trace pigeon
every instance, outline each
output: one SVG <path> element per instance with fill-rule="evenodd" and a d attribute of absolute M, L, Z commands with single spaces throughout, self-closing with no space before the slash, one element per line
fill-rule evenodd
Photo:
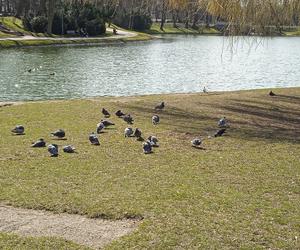
<path fill-rule="evenodd" d="M 155 136 L 149 136 L 147 141 L 150 142 L 151 146 L 154 147 L 159 147 L 158 140 Z"/>
<path fill-rule="evenodd" d="M 126 124 L 133 124 L 134 119 L 132 118 L 130 114 L 126 115 L 123 117 L 123 119 L 124 121 L 128 123 Z"/>
<path fill-rule="evenodd" d="M 24 135 L 25 130 L 24 126 L 20 125 L 17 125 L 13 130 L 12 128 L 11 132 L 17 135 Z"/>
<path fill-rule="evenodd" d="M 99 146 L 100 144 L 99 140 L 97 136 L 93 131 L 89 136 L 89 140 L 93 146 L 94 145 Z"/>
<path fill-rule="evenodd" d="M 107 120 L 103 120 L 102 118 L 101 122 L 101 124 L 102 122 L 105 127 L 106 128 L 110 126 L 116 125 L 115 124 Z"/>
<path fill-rule="evenodd" d="M 37 141 L 32 143 L 32 147 L 36 148 L 45 147 L 46 147 L 46 141 L 45 143 L 44 139 L 40 138 L 42 139 L 37 140 Z"/>
<path fill-rule="evenodd" d="M 153 125 L 157 125 L 160 121 L 160 117 L 158 115 L 154 115 L 152 118 L 152 121 Z"/>
<path fill-rule="evenodd" d="M 121 118 L 122 116 L 126 116 L 125 115 L 121 110 L 119 110 L 115 113 L 117 117 Z"/>
<path fill-rule="evenodd" d="M 134 132 L 134 137 L 138 137 L 136 138 L 141 139 L 142 133 L 140 129 L 136 128 Z"/>
<path fill-rule="evenodd" d="M 200 147 L 201 143 L 202 145 L 202 140 L 198 138 L 197 138 L 195 139 L 194 139 L 191 141 L 192 147 Z"/>
<path fill-rule="evenodd" d="M 51 135 L 52 135 L 60 139 L 64 138 L 65 136 L 65 131 L 61 129 L 60 129 L 56 131 L 51 133 Z"/>
<path fill-rule="evenodd" d="M 106 126 L 102 123 L 104 122 L 99 122 L 101 123 L 97 124 L 97 134 L 100 134 L 105 127 Z"/>
<path fill-rule="evenodd" d="M 133 129 L 131 128 L 126 128 L 124 131 L 124 136 L 127 137 L 131 137 L 134 133 Z"/>
<path fill-rule="evenodd" d="M 63 147 L 63 151 L 66 153 L 75 153 L 75 149 L 72 145 L 68 145 Z"/>
<path fill-rule="evenodd" d="M 110 116 L 110 113 L 104 108 L 102 110 L 102 114 L 107 118 L 111 117 Z"/>
<path fill-rule="evenodd" d="M 224 127 L 222 128 L 227 127 L 227 122 L 226 117 L 224 117 L 220 119 L 218 123 L 219 128 L 220 127 Z"/>
<path fill-rule="evenodd" d="M 143 144 L 143 150 L 144 154 L 148 154 L 152 153 L 152 147 L 150 142 L 148 141 L 144 143 Z"/>
<path fill-rule="evenodd" d="M 156 106 L 155 109 L 156 110 L 163 110 L 165 107 L 165 105 L 163 101 L 162 103 Z"/>
<path fill-rule="evenodd" d="M 48 147 L 48 152 L 50 153 L 51 157 L 57 157 L 58 155 L 58 145 L 54 144 L 50 144 Z"/>
<path fill-rule="evenodd" d="M 214 137 L 220 137 L 226 132 L 226 128 L 222 128 L 224 129 L 221 129 L 215 133 Z"/>
<path fill-rule="evenodd" d="M 204 93 L 208 93 L 208 91 L 204 85 L 203 92 Z"/>
<path fill-rule="evenodd" d="M 271 96 L 276 96 L 276 94 L 272 91 L 270 91 L 269 94 Z"/>

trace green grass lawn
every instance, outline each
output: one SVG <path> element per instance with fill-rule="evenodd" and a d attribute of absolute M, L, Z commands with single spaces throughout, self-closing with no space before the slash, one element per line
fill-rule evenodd
<path fill-rule="evenodd" d="M 106 249 L 299 249 L 300 215 L 300 88 L 272 90 L 279 95 L 273 98 L 268 96 L 268 90 L 246 91 L 222 93 L 142 96 L 126 98 L 101 98 L 93 100 L 78 100 L 43 102 L 36 103 L 32 102 L 0 108 L 0 151 L 0 203 L 14 206 L 87 215 L 93 217 L 116 219 L 135 217 L 144 218 L 136 232 L 113 243 Z M 111 116 L 116 126 L 100 136 L 101 146 L 96 148 L 88 143 L 88 136 L 102 117 L 101 110 L 102 106 L 113 112 L 119 109 L 132 114 L 136 121 L 134 125 L 143 131 L 145 137 L 155 134 L 160 141 L 160 147 L 151 155 L 142 154 L 141 143 L 132 138 L 124 139 L 123 132 L 127 125 L 121 119 Z M 23 238 L 2 233 L 0 237 L 0 247 L 15 249 L 32 249 L 31 244 L 41 249 L 79 249 L 78 245 L 52 238 Z M 42 137 L 49 143 L 63 145 L 72 144 L 77 148 L 78 154 L 68 155 L 62 153 L 58 158 L 50 158 L 46 149 L 32 149 L 31 142 Z M 232 125 L 225 137 L 204 140 L 204 151 L 190 147 L 190 140 L 198 136 L 206 138 L 217 130 L 217 121 L 225 115 Z M 153 107 L 163 99 L 166 103 L 166 110 L 159 112 L 162 123 L 154 128 L 150 119 L 154 113 Z M 51 139 L 49 133 L 59 128 L 66 129 L 68 141 L 57 141 Z M 9 130 L 17 124 L 23 124 L 27 128 L 25 136 L 12 136 Z"/>

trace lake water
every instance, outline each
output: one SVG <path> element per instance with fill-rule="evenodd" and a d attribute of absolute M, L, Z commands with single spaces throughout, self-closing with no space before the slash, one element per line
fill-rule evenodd
<path fill-rule="evenodd" d="M 226 38 L 214 36 L 169 36 L 155 41 L 88 47 L 56 47 L 5 49 L 0 50 L 0 101 L 36 100 L 89 97 L 100 96 L 120 96 L 165 93 L 198 92 L 202 90 L 205 85 L 209 91 L 251 89 L 273 87 L 285 87 L 300 86 L 300 38 L 281 38 L 263 39 L 256 41 L 252 38 L 239 38 L 237 43 L 232 44 L 232 40 Z M 33 69 L 30 74 L 27 69 Z"/>

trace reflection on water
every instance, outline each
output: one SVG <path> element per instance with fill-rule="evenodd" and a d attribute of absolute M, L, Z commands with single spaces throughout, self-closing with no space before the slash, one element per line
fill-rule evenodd
<path fill-rule="evenodd" d="M 31 100 L 104 96 L 110 96 L 181 92 L 200 92 L 205 85 L 209 90 L 233 90 L 271 87 L 300 86 L 300 38 L 275 38 L 266 40 L 262 46 L 252 46 L 249 52 L 250 37 L 243 40 L 231 50 L 229 41 L 221 37 L 205 36 L 174 36 L 167 39 L 119 45 L 111 45 L 100 47 L 71 47 L 6 49 L 0 50 L 0 101 L 11 100 Z M 27 72 L 28 69 L 34 69 L 31 73 Z M 55 72 L 55 76 L 50 74 Z"/>

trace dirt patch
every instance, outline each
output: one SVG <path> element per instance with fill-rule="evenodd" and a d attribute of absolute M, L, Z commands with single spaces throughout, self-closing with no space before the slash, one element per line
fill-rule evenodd
<path fill-rule="evenodd" d="M 60 214 L 54 214 L 50 212 L 10 207 L 11 206 L 0 206 L 0 232 L 13 233 L 24 236 L 43 237 L 41 236 L 50 237 L 57 237 L 72 241 L 92 248 L 99 249 L 113 241 L 132 232 L 137 228 L 139 221 L 134 219 L 130 219 L 114 221 L 99 219 L 90 219 L 80 215 Z"/>

